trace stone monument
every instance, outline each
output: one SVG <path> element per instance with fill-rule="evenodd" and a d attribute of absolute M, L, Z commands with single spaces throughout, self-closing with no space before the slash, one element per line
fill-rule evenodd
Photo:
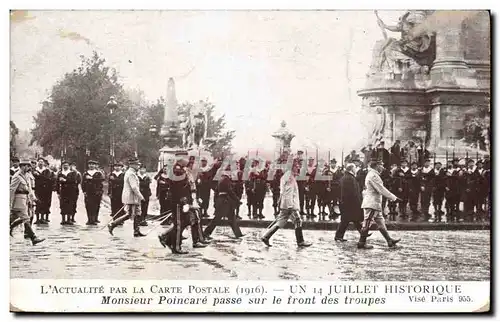
<path fill-rule="evenodd" d="M 164 121 L 159 135 L 162 137 L 164 146 L 159 150 L 160 154 L 159 159 L 159 167 L 161 168 L 163 165 L 173 161 L 178 155 L 188 155 L 187 151 L 183 145 L 183 134 L 181 130 L 178 112 L 178 102 L 176 97 L 175 84 L 174 79 L 170 78 L 168 82 L 164 117 Z"/>
<path fill-rule="evenodd" d="M 402 16 L 395 26 L 386 25 L 375 11 L 375 16 L 381 28 L 384 39 L 375 44 L 372 61 L 364 89 L 357 92 L 362 98 L 362 114 L 370 120 L 369 136 L 375 141 L 383 139 L 389 147 L 397 138 L 403 143 L 412 140 L 423 141 L 428 150 L 442 157 L 447 151 L 452 155 L 450 142 L 460 142 L 464 135 L 464 122 L 466 118 L 476 115 L 480 109 L 489 108 L 490 86 L 490 17 L 488 11 L 457 12 L 464 18 L 455 20 L 457 13 L 439 11 L 411 10 Z M 459 157 L 477 150 L 468 149 L 464 144 L 462 148 L 456 146 L 452 148 Z M 400 39 L 388 38 L 385 30 L 401 33 Z"/>
<path fill-rule="evenodd" d="M 282 121 L 279 129 L 272 134 L 272 136 L 276 141 L 276 145 L 275 154 L 282 158 L 286 158 L 290 155 L 291 151 L 291 142 L 295 135 L 288 129 L 285 121 Z"/>

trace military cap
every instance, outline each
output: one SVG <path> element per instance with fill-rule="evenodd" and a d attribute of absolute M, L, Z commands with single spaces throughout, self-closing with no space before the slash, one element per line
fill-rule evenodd
<path fill-rule="evenodd" d="M 227 171 L 222 171 L 221 173 L 221 177 L 224 176 L 229 177 L 230 179 L 231 175 L 230 171 L 225 170 Z"/>
<path fill-rule="evenodd" d="M 400 161 L 402 162 L 400 163 L 408 163 L 408 160 L 404 159 Z"/>
<path fill-rule="evenodd" d="M 40 157 L 36 160 L 39 161 L 41 160 L 45 162 L 47 161 L 42 157 Z"/>
<path fill-rule="evenodd" d="M 330 160 L 330 163 L 337 163 L 336 159 L 334 158 Z"/>
<path fill-rule="evenodd" d="M 201 161 L 208 161 L 207 157 L 203 156 L 202 158 L 201 156 Z"/>
<path fill-rule="evenodd" d="M 11 160 L 11 162 L 15 162 L 19 163 L 20 161 L 20 159 L 16 157 L 13 157 Z"/>
<path fill-rule="evenodd" d="M 479 160 L 475 163 L 478 164 L 484 164 L 483 160 Z"/>
<path fill-rule="evenodd" d="M 112 165 L 115 166 L 122 166 L 123 168 L 124 164 L 121 162 L 116 162 Z"/>
<path fill-rule="evenodd" d="M 434 165 L 440 164 L 438 165 L 442 165 L 442 163 L 438 161 L 434 163 L 436 164 Z"/>
<path fill-rule="evenodd" d="M 30 165 L 31 167 L 31 162 L 28 160 L 21 160 L 19 163 L 20 166 L 25 165 Z"/>
<path fill-rule="evenodd" d="M 30 161 L 32 165 L 36 165 L 37 161 L 36 160 L 32 160 Z"/>
<path fill-rule="evenodd" d="M 65 164 L 69 164 L 68 165 L 70 164 L 69 161 L 65 160 L 64 159 L 61 163 L 61 166 Z"/>
<path fill-rule="evenodd" d="M 73 161 L 69 163 L 71 164 L 69 165 L 75 165 L 76 167 L 76 163 L 77 162 Z"/>
<path fill-rule="evenodd" d="M 99 165 L 98 164 L 98 162 L 94 160 L 90 160 L 86 163 L 91 164 Z"/>
<path fill-rule="evenodd" d="M 299 150 L 298 149 L 297 154 L 302 154 L 305 152 L 301 150 Z"/>
<path fill-rule="evenodd" d="M 140 161 L 136 158 L 133 158 L 129 159 L 127 163 L 130 165 L 139 165 L 140 163 Z"/>
<path fill-rule="evenodd" d="M 457 158 L 454 158 L 453 157 L 452 162 L 458 162 L 461 161 Z"/>
<path fill-rule="evenodd" d="M 414 161 L 410 164 L 413 165 L 417 165 L 418 167 L 418 163 Z"/>
<path fill-rule="evenodd" d="M 146 168 L 146 165 L 144 163 L 140 163 L 140 168 Z"/>

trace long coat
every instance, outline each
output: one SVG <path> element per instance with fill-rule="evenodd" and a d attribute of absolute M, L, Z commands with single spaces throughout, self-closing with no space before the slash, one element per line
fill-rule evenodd
<path fill-rule="evenodd" d="M 342 219 L 342 221 L 363 221 L 363 215 L 361 207 L 361 197 L 360 188 L 356 179 L 354 175 L 350 172 L 346 172 L 342 178 L 340 182 L 341 191 L 340 198 L 340 208 Z"/>
<path fill-rule="evenodd" d="M 365 188 L 363 196 L 363 201 L 361 207 L 364 209 L 372 209 L 382 211 L 381 202 L 382 204 L 382 196 L 384 196 L 391 201 L 396 201 L 397 197 L 384 187 L 383 182 L 381 178 L 379 173 L 374 169 L 370 169 L 366 177 L 365 182 Z"/>
<path fill-rule="evenodd" d="M 140 205 L 140 203 L 144 198 L 140 191 L 140 185 L 138 176 L 133 168 L 129 168 L 126 172 L 124 176 L 124 183 L 122 195 L 122 201 L 124 205 L 131 204 Z"/>
<path fill-rule="evenodd" d="M 21 213 L 21 217 L 29 219 L 28 214 L 28 203 L 30 200 L 34 200 L 35 196 L 30 184 L 29 180 L 26 176 L 26 174 L 22 174 L 18 170 L 13 176 L 10 185 L 10 206 L 11 210 L 17 211 Z"/>

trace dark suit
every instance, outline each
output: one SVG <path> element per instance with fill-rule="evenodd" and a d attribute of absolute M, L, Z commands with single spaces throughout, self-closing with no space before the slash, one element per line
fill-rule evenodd
<path fill-rule="evenodd" d="M 336 239 L 342 239 L 344 235 L 349 223 L 353 222 L 357 230 L 361 231 L 363 218 L 364 219 L 361 207 L 361 192 L 355 176 L 352 173 L 346 172 L 343 176 L 340 182 L 340 202 L 341 220 L 335 236 Z"/>

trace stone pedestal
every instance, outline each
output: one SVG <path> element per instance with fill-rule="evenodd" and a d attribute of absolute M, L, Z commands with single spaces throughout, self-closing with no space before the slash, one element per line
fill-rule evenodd
<path fill-rule="evenodd" d="M 489 76 L 489 51 L 485 53 L 485 47 L 481 44 L 482 51 L 478 51 L 477 46 L 474 46 L 474 39 L 489 38 L 489 16 L 486 11 L 475 15 L 458 24 L 448 26 L 437 31 L 435 36 L 436 42 L 436 56 L 430 70 L 402 75 L 395 74 L 391 71 L 381 71 L 373 72 L 368 76 L 365 88 L 357 93 L 363 98 L 363 114 L 372 119 L 375 128 L 370 130 L 381 135 L 387 146 L 393 144 L 395 139 L 401 140 L 403 146 L 407 140 L 422 140 L 429 151 L 438 153 L 441 160 L 447 150 L 452 155 L 453 146 L 445 144 L 453 140 L 458 141 L 464 137 L 464 123 L 467 118 L 477 115 L 479 109 L 489 106 L 490 87 Z M 477 151 L 466 148 L 464 144 L 462 149 L 455 145 L 455 157 L 463 157 L 470 153 L 475 155 Z M 380 116 L 379 109 L 384 111 L 384 118 Z"/>

